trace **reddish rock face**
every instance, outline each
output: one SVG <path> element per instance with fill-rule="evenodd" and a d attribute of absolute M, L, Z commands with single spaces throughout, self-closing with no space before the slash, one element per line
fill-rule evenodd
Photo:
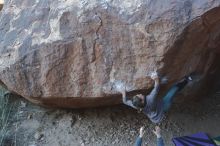
<path fill-rule="evenodd" d="M 77 0 L 55 0 L 51 1 L 47 0 L 36 1 L 22 0 L 12 0 L 6 2 L 0 18 L 0 80 L 12 91 L 24 97 L 33 102 L 44 105 L 75 108 L 101 106 L 121 103 L 119 92 L 117 90 L 118 85 L 125 85 L 129 92 L 140 92 L 144 89 L 150 89 L 152 86 L 152 82 L 148 75 L 155 70 L 168 77 L 169 83 L 165 88 L 185 75 L 191 72 L 196 71 L 200 73 L 204 79 L 215 58 L 215 53 L 219 52 L 220 16 L 219 0 L 208 1 L 194 0 L 169 1 L 151 0 L 146 1 L 136 0 L 111 1 Z"/>

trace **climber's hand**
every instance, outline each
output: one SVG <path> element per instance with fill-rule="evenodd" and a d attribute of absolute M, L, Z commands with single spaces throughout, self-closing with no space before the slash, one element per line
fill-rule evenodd
<path fill-rule="evenodd" d="M 145 132 L 144 129 L 143 125 L 140 129 L 139 136 L 142 138 Z"/>
<path fill-rule="evenodd" d="M 153 129 L 153 133 L 158 137 L 156 138 L 161 138 L 161 130 L 159 126 L 157 126 L 156 126 L 154 131 Z"/>
<path fill-rule="evenodd" d="M 150 78 L 151 76 L 151 79 L 155 80 L 159 80 L 159 77 L 157 72 L 155 70 L 153 73 L 152 71 Z"/>

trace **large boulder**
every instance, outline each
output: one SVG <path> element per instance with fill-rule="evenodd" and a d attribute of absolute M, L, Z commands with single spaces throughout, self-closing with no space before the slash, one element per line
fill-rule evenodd
<path fill-rule="evenodd" d="M 169 79 L 169 83 L 165 88 L 190 72 L 197 71 L 204 77 L 209 70 L 218 51 L 220 28 L 220 0 L 179 0 L 177 1 L 169 0 L 164 1 L 158 0 L 52 0 L 11 0 L 5 2 L 0 18 L 0 80 L 9 90 L 26 98 L 33 102 L 44 105 L 76 108 L 117 104 L 121 102 L 121 97 L 118 91 L 118 86 L 125 85 L 127 89 L 132 92 L 140 92 L 144 89 L 149 89 L 153 86 L 153 82 L 148 76 L 152 71 L 156 70 Z"/>

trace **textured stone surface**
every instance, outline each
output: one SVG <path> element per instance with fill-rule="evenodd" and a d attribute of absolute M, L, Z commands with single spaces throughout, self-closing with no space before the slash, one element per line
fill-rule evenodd
<path fill-rule="evenodd" d="M 204 77 L 212 64 L 216 52 L 219 52 L 220 16 L 219 0 L 181 0 L 177 1 L 169 0 L 162 2 L 158 0 L 82 0 L 13 0 L 6 1 L 0 17 L 0 80 L 12 91 L 36 103 L 52 106 L 73 107 L 84 107 L 116 104 L 120 102 L 120 97 L 116 89 L 116 84 L 121 83 L 126 84 L 127 90 L 137 92 L 142 89 L 149 89 L 152 85 L 152 81 L 146 75 L 154 70 L 158 70 L 162 74 L 166 75 L 169 79 L 169 85 L 185 75 L 193 71 L 200 72 Z"/>

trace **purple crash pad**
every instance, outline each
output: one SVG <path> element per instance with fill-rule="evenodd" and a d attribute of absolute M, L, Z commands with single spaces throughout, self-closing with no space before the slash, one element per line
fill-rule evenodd
<path fill-rule="evenodd" d="M 172 139 L 172 140 L 175 145 L 176 146 L 216 146 L 214 142 L 210 139 L 206 133 L 197 133 L 189 136 L 177 137 Z"/>

